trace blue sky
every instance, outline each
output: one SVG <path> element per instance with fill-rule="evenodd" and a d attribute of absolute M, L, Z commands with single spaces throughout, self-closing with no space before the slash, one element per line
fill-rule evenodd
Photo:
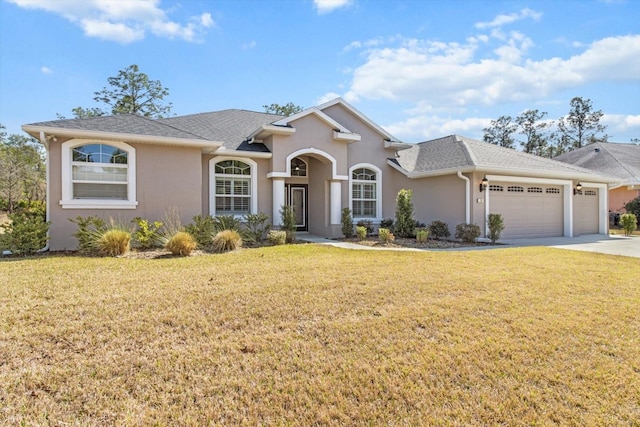
<path fill-rule="evenodd" d="M 500 115 L 516 116 L 528 108 L 544 111 L 555 120 L 568 112 L 571 97 L 591 98 L 595 109 L 603 110 L 611 141 L 624 142 L 640 137 L 640 2 L 635 0 L 525 1 L 315 0 L 281 1 L 237 0 L 227 1 L 179 0 L 0 0 L 0 121 L 9 133 L 21 133 L 20 125 L 56 119 L 56 113 L 71 117 L 72 107 L 98 107 L 92 96 L 107 85 L 107 78 L 134 63 L 143 72 L 169 89 L 174 114 L 180 115 L 234 108 L 262 111 L 265 104 L 293 102 L 306 108 L 340 95 L 403 142 L 418 142 L 456 133 L 481 140 L 483 128 Z"/>

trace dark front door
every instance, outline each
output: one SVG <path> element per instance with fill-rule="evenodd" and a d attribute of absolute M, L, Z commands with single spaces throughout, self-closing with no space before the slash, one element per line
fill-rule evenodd
<path fill-rule="evenodd" d="M 292 206 L 294 215 L 296 220 L 297 231 L 308 231 L 308 226 L 307 222 L 308 216 L 307 210 L 308 196 L 308 185 L 304 184 L 287 184 L 287 204 Z"/>

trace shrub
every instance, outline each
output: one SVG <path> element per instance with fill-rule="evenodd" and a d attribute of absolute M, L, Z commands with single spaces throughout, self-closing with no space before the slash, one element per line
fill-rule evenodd
<path fill-rule="evenodd" d="M 117 256 L 122 255 L 129 251 L 131 239 L 131 233 L 125 230 L 117 228 L 112 228 L 103 233 L 97 241 L 97 247 L 101 253 L 107 256 Z"/>
<path fill-rule="evenodd" d="M 186 232 L 178 232 L 169 239 L 164 248 L 168 250 L 174 255 L 189 256 L 192 252 L 197 246 L 197 241 L 190 233 Z"/>
<path fill-rule="evenodd" d="M 368 233 L 366 227 L 360 226 L 356 226 L 356 234 L 358 239 L 362 240 L 366 239 Z"/>
<path fill-rule="evenodd" d="M 244 217 L 244 224 L 246 228 L 245 232 L 245 236 L 248 241 L 260 243 L 264 240 L 266 233 L 270 230 L 271 225 L 267 223 L 269 216 L 261 212 L 257 214 L 246 214 Z"/>
<path fill-rule="evenodd" d="M 348 208 L 343 208 L 342 213 L 341 221 L 342 227 L 342 232 L 345 238 L 351 238 L 353 235 L 353 220 L 351 214 L 351 210 Z"/>
<path fill-rule="evenodd" d="M 637 226 L 637 218 L 635 214 L 631 213 L 627 213 L 620 216 L 620 223 L 622 227 L 625 231 L 625 236 L 629 236 L 636 230 Z"/>
<path fill-rule="evenodd" d="M 75 219 L 69 218 L 70 221 L 78 226 L 77 230 L 73 235 L 78 241 L 78 250 L 81 252 L 92 252 L 98 250 L 98 241 L 108 229 L 105 221 L 101 218 L 95 215 L 84 218 L 78 215 Z"/>
<path fill-rule="evenodd" d="M 635 214 L 636 218 L 640 218 L 640 196 L 639 196 L 625 204 L 625 212 L 630 213 Z"/>
<path fill-rule="evenodd" d="M 214 228 L 214 235 L 221 231 L 227 230 L 241 231 L 242 222 L 240 219 L 232 215 L 220 215 L 213 218 Z"/>
<path fill-rule="evenodd" d="M 372 234 L 374 230 L 373 228 L 372 221 L 367 219 L 360 219 L 356 224 L 356 226 L 363 227 L 365 227 L 367 234 L 368 235 Z"/>
<path fill-rule="evenodd" d="M 147 249 L 161 246 L 161 235 L 160 230 L 163 226 L 162 222 L 156 221 L 152 223 L 147 220 L 140 217 L 136 217 L 131 221 L 138 226 L 133 235 L 133 239 L 141 249 Z"/>
<path fill-rule="evenodd" d="M 389 218 L 381 220 L 380 225 L 381 228 L 386 228 L 390 230 L 393 230 L 393 219 Z"/>
<path fill-rule="evenodd" d="M 237 230 L 222 230 L 216 234 L 213 240 L 213 250 L 216 252 L 226 252 L 234 250 L 242 247 L 242 238 Z"/>
<path fill-rule="evenodd" d="M 456 225 L 456 232 L 455 237 L 460 239 L 466 243 L 474 243 L 481 234 L 481 228 L 476 224 L 469 224 L 464 223 Z"/>
<path fill-rule="evenodd" d="M 428 227 L 430 233 L 434 238 L 439 239 L 445 239 L 450 236 L 450 232 L 447 224 L 439 220 L 435 220 L 430 223 Z"/>
<path fill-rule="evenodd" d="M 210 216 L 197 215 L 193 217 L 193 223 L 184 227 L 184 231 L 190 234 L 195 240 L 199 246 L 207 248 L 211 247 L 213 243 L 213 238 L 217 232 L 216 229 L 216 220 Z"/>
<path fill-rule="evenodd" d="M 413 237 L 415 234 L 415 222 L 413 218 L 412 190 L 407 189 L 403 189 L 398 192 L 396 199 L 396 218 L 394 228 L 394 232 L 401 237 Z"/>
<path fill-rule="evenodd" d="M 378 233 L 379 237 L 379 241 L 384 244 L 390 243 L 394 241 L 395 237 L 392 232 L 388 229 L 384 228 L 379 228 Z"/>
<path fill-rule="evenodd" d="M 295 239 L 295 233 L 297 228 L 296 223 L 293 207 L 289 205 L 286 205 L 281 207 L 280 213 L 281 217 L 281 230 L 286 231 L 286 243 L 292 243 Z"/>
<path fill-rule="evenodd" d="M 500 214 L 489 214 L 488 218 L 488 222 L 489 238 L 494 245 L 500 238 L 501 234 L 505 227 L 502 215 Z"/>
<path fill-rule="evenodd" d="M 421 228 L 416 231 L 416 238 L 417 242 L 422 243 L 426 243 L 428 239 L 429 234 L 429 230 L 428 230 L 424 228 Z"/>
<path fill-rule="evenodd" d="M 283 230 L 270 230 L 268 233 L 267 238 L 270 243 L 274 245 L 282 245 L 286 243 L 286 241 L 287 233 Z"/>
<path fill-rule="evenodd" d="M 48 240 L 47 233 L 51 222 L 46 222 L 43 215 L 25 212 L 23 213 L 16 213 L 8 215 L 11 223 L 0 225 L 4 232 L 0 233 L 0 255 L 3 250 L 10 250 L 13 254 L 26 255 L 31 255 L 44 248 Z"/>

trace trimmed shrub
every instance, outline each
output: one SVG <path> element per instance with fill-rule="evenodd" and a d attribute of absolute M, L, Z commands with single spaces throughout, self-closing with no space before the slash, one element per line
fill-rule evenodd
<path fill-rule="evenodd" d="M 186 232 L 177 232 L 174 236 L 169 239 L 164 248 L 168 250 L 174 255 L 189 256 L 192 252 L 197 246 L 197 241 L 190 233 Z"/>
<path fill-rule="evenodd" d="M 466 243 L 475 243 L 477 239 L 481 234 L 481 228 L 476 224 L 469 224 L 463 223 L 456 226 L 456 232 L 455 237 L 461 240 Z"/>
<path fill-rule="evenodd" d="M 162 222 L 156 221 L 152 223 L 149 221 L 140 217 L 136 217 L 131 221 L 138 227 L 133 234 L 133 241 L 142 249 L 148 249 L 161 246 L 161 234 L 160 230 L 163 226 Z"/>
<path fill-rule="evenodd" d="M 286 243 L 287 233 L 283 230 L 270 230 L 268 233 L 267 238 L 270 243 L 274 245 L 283 245 Z"/>
<path fill-rule="evenodd" d="M 368 234 L 367 231 L 367 228 L 362 226 L 356 226 L 356 232 L 357 238 L 360 240 L 365 240 Z"/>
<path fill-rule="evenodd" d="M 289 205 L 284 205 L 286 206 L 282 206 L 280 212 L 282 225 L 280 229 L 286 232 L 286 243 L 292 243 L 295 239 L 296 227 L 297 229 L 296 222 L 293 207 Z"/>
<path fill-rule="evenodd" d="M 428 239 L 429 234 L 429 230 L 428 230 L 424 228 L 421 228 L 416 231 L 416 238 L 417 242 L 422 243 L 426 243 Z"/>
<path fill-rule="evenodd" d="M 505 227 L 502 215 L 500 214 L 489 214 L 488 218 L 488 222 L 489 238 L 494 245 L 500 238 L 501 234 Z"/>
<path fill-rule="evenodd" d="M 356 226 L 363 227 L 365 227 L 368 236 L 372 234 L 374 230 L 373 228 L 372 221 L 367 219 L 360 219 L 356 224 Z"/>
<path fill-rule="evenodd" d="M 637 226 L 637 218 L 635 214 L 631 213 L 621 215 L 620 222 L 621 227 L 625 230 L 625 236 L 629 236 L 636 230 Z"/>
<path fill-rule="evenodd" d="M 128 252 L 130 248 L 131 237 L 131 233 L 125 230 L 117 228 L 112 228 L 103 233 L 97 242 L 97 247 L 102 254 L 108 256 L 113 256 L 113 257 L 122 255 Z"/>
<path fill-rule="evenodd" d="M 395 238 L 394 234 L 388 229 L 383 228 L 379 228 L 378 232 L 379 240 L 381 243 L 385 244 L 393 242 Z"/>
<path fill-rule="evenodd" d="M 393 219 L 389 218 L 381 220 L 379 227 L 382 228 L 386 228 L 390 230 L 393 230 Z"/>
<path fill-rule="evenodd" d="M 234 250 L 242 247 L 242 238 L 237 230 L 222 230 L 216 234 L 213 240 L 213 250 L 216 252 L 226 252 Z"/>
<path fill-rule="evenodd" d="M 345 238 L 351 238 L 353 235 L 353 220 L 351 214 L 351 210 L 348 208 L 343 208 L 342 213 L 341 220 L 342 228 L 342 232 Z"/>
<path fill-rule="evenodd" d="M 401 189 L 398 193 L 396 199 L 396 219 L 394 225 L 394 232 L 401 237 L 413 237 L 415 234 L 415 221 L 413 218 L 413 214 L 414 210 L 412 202 L 412 190 L 408 189 Z"/>
<path fill-rule="evenodd" d="M 450 232 L 447 224 L 439 220 L 435 220 L 430 223 L 428 227 L 430 233 L 434 238 L 439 239 L 445 239 L 450 236 Z"/>
<path fill-rule="evenodd" d="M 86 253 L 93 252 L 98 250 L 97 242 L 108 229 L 105 221 L 101 218 L 95 215 L 84 218 L 78 215 L 75 219 L 69 218 L 69 221 L 77 225 L 77 230 L 73 235 L 78 241 L 78 251 Z"/>
<path fill-rule="evenodd" d="M 44 248 L 48 240 L 47 232 L 50 226 L 50 222 L 46 222 L 43 215 L 26 212 L 9 214 L 10 223 L 1 225 L 0 226 L 3 230 L 0 234 L 0 256 L 2 251 L 8 250 L 17 255 L 31 255 Z"/>
<path fill-rule="evenodd" d="M 245 233 L 245 237 L 249 242 L 253 242 L 260 243 L 264 240 L 266 234 L 270 229 L 271 225 L 267 223 L 269 216 L 261 212 L 257 214 L 248 214 L 244 215 L 244 224 L 246 228 Z"/>

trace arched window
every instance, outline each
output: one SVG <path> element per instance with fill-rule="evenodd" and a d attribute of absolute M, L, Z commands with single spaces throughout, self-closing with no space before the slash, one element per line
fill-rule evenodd
<path fill-rule="evenodd" d="M 213 202 L 211 208 L 211 215 L 243 215 L 255 212 L 255 193 L 256 189 L 253 170 L 256 164 L 252 160 L 224 159 L 213 159 L 214 189 Z"/>
<path fill-rule="evenodd" d="M 291 176 L 304 177 L 308 176 L 307 175 L 307 165 L 305 161 L 298 157 L 296 157 L 291 160 Z"/>
<path fill-rule="evenodd" d="M 62 144 L 62 199 L 61 203 L 64 208 L 134 208 L 137 203 L 135 199 L 135 149 L 127 144 L 120 142 L 103 143 L 99 142 L 71 140 Z"/>
<path fill-rule="evenodd" d="M 351 189 L 351 207 L 353 218 L 381 218 L 381 171 L 371 165 L 356 165 L 350 169 Z"/>

